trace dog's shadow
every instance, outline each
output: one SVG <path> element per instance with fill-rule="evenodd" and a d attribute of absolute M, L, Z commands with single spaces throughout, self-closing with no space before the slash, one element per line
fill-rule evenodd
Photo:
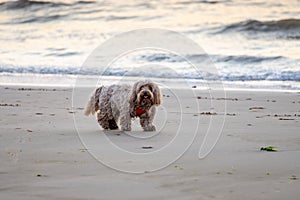
<path fill-rule="evenodd" d="M 124 137 L 128 137 L 136 139 L 149 139 L 154 137 L 160 133 L 156 131 L 144 131 L 138 126 L 136 127 L 132 127 L 132 130 L 130 131 L 122 131 L 118 129 L 119 130 L 101 130 L 102 133 L 106 135 L 108 138 L 120 136 Z"/>

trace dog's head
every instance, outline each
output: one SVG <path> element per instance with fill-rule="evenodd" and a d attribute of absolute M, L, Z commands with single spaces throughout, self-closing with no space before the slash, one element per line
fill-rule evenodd
<path fill-rule="evenodd" d="M 159 87 L 154 83 L 148 80 L 144 81 L 139 81 L 134 84 L 132 88 L 130 99 L 130 103 L 133 105 L 136 105 L 144 109 L 148 109 L 153 105 L 160 105 L 161 103 L 161 93 Z"/>

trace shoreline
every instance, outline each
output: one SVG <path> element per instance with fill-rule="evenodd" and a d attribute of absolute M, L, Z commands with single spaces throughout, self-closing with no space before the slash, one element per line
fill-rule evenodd
<path fill-rule="evenodd" d="M 226 88 L 225 86 L 224 91 L 227 92 L 235 92 L 233 91 L 240 92 L 267 92 L 286 93 L 300 93 L 300 90 L 296 90 L 280 89 L 275 89 L 255 88 Z M 23 84 L 19 83 L 11 84 L 6 84 L 0 83 L 0 87 L 8 87 L 31 88 L 29 87 L 36 88 L 52 88 L 69 89 L 73 89 L 74 87 L 74 85 L 68 86 L 64 85 L 46 84 Z M 204 91 L 208 91 L 209 89 L 204 88 L 200 86 L 201 87 L 193 88 L 188 88 L 190 89 Z M 184 88 L 179 86 L 172 89 L 184 89 Z M 91 86 L 85 86 L 87 87 L 82 87 L 85 88 L 94 88 Z M 213 89 L 216 91 L 222 91 L 224 90 L 218 89 Z"/>
<path fill-rule="evenodd" d="M 72 88 L 79 84 L 92 87 L 101 79 L 101 84 L 107 85 L 110 84 L 118 83 L 121 81 L 124 83 L 129 83 L 133 82 L 142 78 L 149 79 L 153 80 L 155 82 L 160 83 L 160 87 L 183 88 L 195 86 L 199 89 L 208 90 L 211 84 L 215 87 L 225 88 L 226 91 L 230 91 L 234 90 L 241 91 L 268 91 L 291 92 L 300 92 L 300 83 L 295 81 L 273 81 L 263 80 L 257 81 L 253 80 L 249 81 L 220 81 L 222 80 L 211 81 L 192 79 L 167 78 L 135 77 L 107 76 L 75 75 L 49 74 L 0 74 L 0 86 L 17 86 L 44 87 L 57 87 L 64 88 L 62 87 Z"/>

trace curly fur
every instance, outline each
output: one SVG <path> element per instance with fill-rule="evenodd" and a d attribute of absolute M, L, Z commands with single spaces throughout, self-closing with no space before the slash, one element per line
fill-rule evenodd
<path fill-rule="evenodd" d="M 140 124 L 144 131 L 155 131 L 155 124 L 154 126 L 153 121 L 156 111 L 156 106 L 161 104 L 161 92 L 158 86 L 154 83 L 148 80 L 145 81 L 140 81 L 136 82 L 133 86 L 125 84 L 123 85 L 112 85 L 107 87 L 103 86 L 99 87 L 95 91 L 91 96 L 86 106 L 84 113 L 87 116 L 91 114 L 97 114 L 97 120 L 100 126 L 105 129 L 118 129 L 118 121 L 122 131 L 131 131 L 131 119 L 136 117 L 140 118 Z M 144 111 L 139 114 L 136 109 Z"/>

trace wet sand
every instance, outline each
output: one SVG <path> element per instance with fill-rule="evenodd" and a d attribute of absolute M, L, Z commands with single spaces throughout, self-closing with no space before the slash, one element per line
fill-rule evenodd
<path fill-rule="evenodd" d="M 198 153 L 203 137 L 200 135 L 180 159 L 163 169 L 153 172 L 146 171 L 140 174 L 132 174 L 119 172 L 101 164 L 89 153 L 89 149 L 82 145 L 74 124 L 73 115 L 82 115 L 82 110 L 84 106 L 72 108 L 72 90 L 68 88 L 53 88 L 5 86 L 0 86 L 1 95 L 0 104 L 1 113 L 0 154 L 1 161 L 0 170 L 0 199 L 151 199 L 283 199 L 295 199 L 299 197 L 300 177 L 300 94 L 287 92 L 232 91 L 228 91 L 225 99 L 221 97 L 212 99 L 208 94 L 201 90 L 194 89 L 196 95 L 180 99 L 182 105 L 185 109 L 183 116 L 187 121 L 191 121 L 195 118 L 199 118 L 199 131 L 207 129 L 210 120 L 218 119 L 225 116 L 225 124 L 220 139 L 209 155 L 203 159 L 198 159 Z M 79 126 L 86 127 L 86 134 L 95 137 L 105 134 L 112 134 L 118 143 L 131 150 L 136 150 L 140 152 L 153 151 L 175 135 L 170 129 L 162 131 L 162 139 L 157 140 L 153 139 L 144 143 L 131 141 L 127 135 L 121 132 L 104 133 L 97 125 L 94 117 L 85 118 Z M 162 104 L 173 114 L 168 115 L 166 122 L 170 128 L 174 127 L 179 114 L 176 110 L 176 98 L 165 90 Z M 277 152 L 260 151 L 260 147 L 273 146 L 278 148 Z M 228 106 L 225 113 L 217 106 L 225 102 Z M 183 128 L 187 133 L 193 131 L 194 126 L 187 126 Z M 193 109 L 191 101 L 199 103 L 199 110 Z M 142 135 L 150 134 L 141 131 L 136 127 L 135 133 Z M 157 115 L 156 122 L 160 121 L 163 115 Z M 80 97 L 85 101 L 88 97 L 84 96 Z M 185 91 L 177 90 L 179 94 Z M 213 102 L 214 108 L 210 107 Z"/>

